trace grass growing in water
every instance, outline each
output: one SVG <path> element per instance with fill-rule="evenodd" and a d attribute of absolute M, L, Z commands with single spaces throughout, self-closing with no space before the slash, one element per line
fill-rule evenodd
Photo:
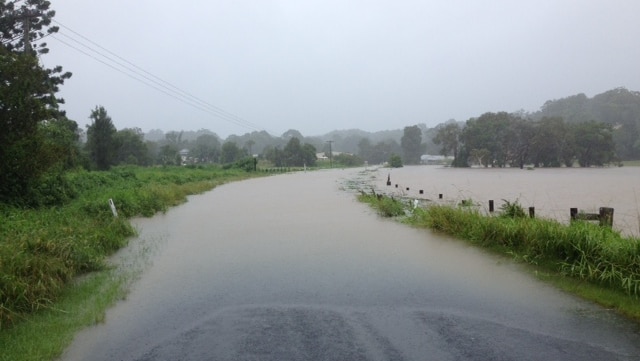
<path fill-rule="evenodd" d="M 393 217 L 403 215 L 405 214 L 405 205 L 400 201 L 391 197 L 384 196 L 376 193 L 372 190 L 372 194 L 369 194 L 362 192 L 358 197 L 359 200 L 368 204 L 378 211 L 379 214 L 384 217 Z"/>
<path fill-rule="evenodd" d="M 608 307 L 612 307 L 632 318 L 640 321 L 640 239 L 623 237 L 619 232 L 587 222 L 579 221 L 566 225 L 553 220 L 528 218 L 517 202 L 505 202 L 499 216 L 487 216 L 473 207 L 458 207 L 435 205 L 424 208 L 415 208 L 403 221 L 414 226 L 430 228 L 493 250 L 506 255 L 510 255 L 534 265 L 539 275 L 564 289 L 600 303 Z M 360 199 L 379 209 L 388 197 L 361 195 Z"/>
<path fill-rule="evenodd" d="M 48 360 L 57 357 L 78 329 L 102 321 L 106 307 L 122 297 L 127 274 L 115 274 L 105 262 L 106 257 L 127 244 L 127 240 L 135 233 L 126 218 L 137 216 L 149 216 L 185 201 L 187 195 L 201 193 L 223 183 L 256 176 L 239 169 L 169 167 L 155 168 L 121 167 L 108 172 L 74 172 L 66 175 L 76 193 L 74 201 L 64 206 L 39 209 L 22 209 L 0 206 L 0 351 L 0 360 Z M 112 198 L 118 209 L 119 218 L 113 217 L 107 201 Z M 77 284 L 71 282 L 84 273 L 90 275 Z"/>

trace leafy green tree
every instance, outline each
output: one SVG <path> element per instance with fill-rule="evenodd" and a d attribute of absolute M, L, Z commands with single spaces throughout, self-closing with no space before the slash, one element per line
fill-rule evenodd
<path fill-rule="evenodd" d="M 220 142 L 216 135 L 210 134 L 203 134 L 197 137 L 190 150 L 190 154 L 200 162 L 205 163 L 212 163 L 217 161 L 220 155 Z"/>
<path fill-rule="evenodd" d="M 470 155 L 475 151 L 486 150 L 489 154 L 486 159 L 485 166 L 495 166 L 502 167 L 506 165 L 508 158 L 509 151 L 508 146 L 508 132 L 509 126 L 513 121 L 512 116 L 505 112 L 497 113 L 486 113 L 477 118 L 468 120 L 462 133 L 461 138 Z"/>
<path fill-rule="evenodd" d="M 399 144 L 392 140 L 386 142 L 382 141 L 377 143 L 372 147 L 371 152 L 369 158 L 369 162 L 373 164 L 381 164 L 389 161 L 390 156 L 393 154 L 399 154 L 402 150 Z"/>
<path fill-rule="evenodd" d="M 161 146 L 160 145 L 160 150 L 158 154 L 158 162 L 164 166 L 171 165 L 181 165 L 181 158 L 176 144 L 171 143 L 167 143 Z"/>
<path fill-rule="evenodd" d="M 45 121 L 40 123 L 40 132 L 42 133 L 45 144 L 46 153 L 55 155 L 63 170 L 72 169 L 79 166 L 83 163 L 81 148 L 80 137 L 81 131 L 77 123 L 64 117 L 60 117 Z"/>
<path fill-rule="evenodd" d="M 311 167 L 315 166 L 317 161 L 316 148 L 312 144 L 306 143 L 305 143 L 302 148 L 303 165 L 305 165 Z"/>
<path fill-rule="evenodd" d="M 240 148 L 238 146 L 235 142 L 231 142 L 227 141 L 222 145 L 221 154 L 221 162 L 225 164 L 234 163 L 239 160 L 246 156 L 245 152 Z"/>
<path fill-rule="evenodd" d="M 548 167 L 558 167 L 564 164 L 568 166 L 572 166 L 574 154 L 574 142 L 573 135 L 569 130 L 569 128 L 562 118 L 556 117 L 545 117 L 534 124 L 534 133 L 531 140 L 532 146 L 531 161 L 535 166 Z"/>
<path fill-rule="evenodd" d="M 401 145 L 403 153 L 403 159 L 405 163 L 410 164 L 419 164 L 421 157 L 423 148 L 422 147 L 422 132 L 420 128 L 416 125 L 412 126 L 404 127 L 404 134 L 401 139 Z"/>
<path fill-rule="evenodd" d="M 491 152 L 487 149 L 483 148 L 482 149 L 474 148 L 470 151 L 470 156 L 474 164 L 475 164 L 482 166 L 487 167 L 490 163 Z"/>
<path fill-rule="evenodd" d="M 38 43 L 43 36 L 55 32 L 57 28 L 49 26 L 54 13 L 49 10 L 49 1 L 0 1 L 0 74 L 0 138 L 0 202 L 39 204 L 33 197 L 31 190 L 35 189 L 48 172 L 58 172 L 64 168 L 64 163 L 69 160 L 67 152 L 59 154 L 50 152 L 56 140 L 48 140 L 49 131 L 54 131 L 55 120 L 64 118 L 64 113 L 58 109 L 63 100 L 55 97 L 60 87 L 71 74 L 62 70 L 59 66 L 49 70 L 41 67 L 33 49 L 40 53 L 47 53 L 46 44 Z M 23 32 L 23 21 L 28 22 L 30 31 L 25 38 Z"/>
<path fill-rule="evenodd" d="M 451 153 L 455 159 L 457 159 L 460 145 L 460 137 L 462 132 L 462 128 L 460 126 L 457 122 L 450 122 L 442 126 L 438 126 L 436 135 L 433 139 L 433 142 L 437 145 L 441 145 L 440 154 L 446 157 Z"/>
<path fill-rule="evenodd" d="M 115 156 L 117 149 L 117 144 L 115 141 L 115 136 L 117 131 L 104 107 L 100 106 L 96 106 L 95 110 L 92 110 L 89 118 L 93 121 L 87 128 L 87 140 L 86 147 L 89 152 L 92 161 L 95 167 L 99 170 L 107 170 L 114 164 Z"/>
<path fill-rule="evenodd" d="M 301 166 L 305 165 L 310 166 L 314 166 L 316 163 L 316 148 L 312 145 L 307 143 L 301 146 L 300 140 L 296 137 L 292 137 L 288 142 L 283 151 L 284 155 L 284 165 L 289 166 Z"/>
<path fill-rule="evenodd" d="M 524 164 L 530 161 L 530 153 L 532 149 L 532 138 L 534 134 L 534 124 L 530 121 L 517 117 L 513 117 L 506 130 L 504 142 L 506 146 L 506 163 L 512 166 L 517 166 L 522 169 L 524 168 Z"/>
<path fill-rule="evenodd" d="M 285 157 L 285 164 L 288 166 L 302 166 L 304 162 L 302 151 L 302 147 L 299 138 L 295 137 L 291 137 L 284 149 Z"/>
<path fill-rule="evenodd" d="M 612 125 L 591 121 L 573 125 L 574 135 L 575 133 L 576 156 L 577 160 L 581 167 L 602 166 L 616 160 L 615 151 L 615 145 L 613 142 L 613 130 L 611 126 Z"/>
<path fill-rule="evenodd" d="M 127 128 L 116 132 L 114 139 L 116 149 L 115 162 L 117 164 L 129 164 L 145 166 L 150 164 L 150 155 L 146 144 L 143 139 L 143 134 L 141 128 Z"/>
<path fill-rule="evenodd" d="M 263 151 L 265 159 L 272 163 L 276 167 L 281 167 L 285 165 L 285 155 L 283 151 L 277 146 L 270 146 L 265 147 Z"/>

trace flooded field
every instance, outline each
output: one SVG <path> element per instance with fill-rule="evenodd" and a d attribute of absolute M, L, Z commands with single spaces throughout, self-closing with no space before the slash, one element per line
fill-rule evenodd
<path fill-rule="evenodd" d="M 514 168 L 473 168 L 461 169 L 436 166 L 411 166 L 397 169 L 381 168 L 370 168 L 366 179 L 378 190 L 390 194 L 453 204 L 470 199 L 479 204 L 482 209 L 488 210 L 488 200 L 494 200 L 496 211 L 504 200 L 512 202 L 517 200 L 524 208 L 535 207 L 536 216 L 555 219 L 567 223 L 570 218 L 570 208 L 576 208 L 587 213 L 597 213 L 600 207 L 614 207 L 614 228 L 626 235 L 640 237 L 640 167 L 600 168 L 587 169 L 571 168 L 522 170 Z M 385 186 L 389 175 L 393 186 Z M 443 194 L 443 199 L 439 200 L 439 194 Z M 423 195 L 418 194 L 420 190 L 424 191 Z"/>

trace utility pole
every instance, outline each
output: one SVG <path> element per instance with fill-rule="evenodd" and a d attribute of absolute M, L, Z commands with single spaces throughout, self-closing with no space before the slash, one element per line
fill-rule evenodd
<path fill-rule="evenodd" d="M 330 164 L 330 168 L 332 168 L 332 143 L 335 141 L 330 140 L 329 141 L 325 141 L 329 144 L 329 154 Z"/>

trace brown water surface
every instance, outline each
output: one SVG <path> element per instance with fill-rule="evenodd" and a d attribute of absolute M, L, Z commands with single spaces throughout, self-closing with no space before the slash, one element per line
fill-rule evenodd
<path fill-rule="evenodd" d="M 606 310 L 557 291 L 522 271 L 517 265 L 446 237 L 378 218 L 367 206 L 357 202 L 353 194 L 342 190 L 354 180 L 386 181 L 386 170 L 367 171 L 359 170 L 321 171 L 283 175 L 228 184 L 200 196 L 190 197 L 188 203 L 153 218 L 136 220 L 141 235 L 132 243 L 155 247 L 149 256 L 151 264 L 143 273 L 126 299 L 107 312 L 106 322 L 80 333 L 62 360 L 485 360 L 591 360 L 636 359 L 640 354 L 640 339 L 636 325 L 620 318 Z M 491 197 L 477 188 L 461 186 L 481 184 L 500 193 L 496 198 L 525 194 L 496 186 L 489 178 L 505 179 L 516 175 L 523 188 L 531 188 L 532 177 L 547 174 L 542 171 L 461 171 L 423 167 L 392 171 L 392 181 L 437 192 L 478 199 Z M 551 186 L 527 200 L 544 209 L 545 200 L 555 200 Z M 549 209 L 563 209 L 566 205 L 550 202 Z M 634 177 L 625 170 L 612 169 L 621 176 Z M 377 171 L 384 179 L 371 178 Z"/>
<path fill-rule="evenodd" d="M 533 205 L 537 216 L 568 222 L 571 207 L 589 213 L 597 213 L 600 207 L 614 207 L 614 227 L 625 234 L 640 237 L 640 167 L 592 168 L 543 168 L 530 170 L 514 168 L 446 168 L 438 166 L 411 166 L 397 169 L 379 168 L 370 168 L 371 173 L 368 177 L 378 189 L 394 194 L 437 201 L 439 194 L 443 194 L 443 202 L 455 203 L 470 199 L 480 204 L 483 209 L 488 209 L 488 200 L 494 200 L 496 210 L 506 200 L 512 202 L 517 200 L 525 209 Z M 385 186 L 389 174 L 392 182 L 392 187 Z M 422 196 L 418 193 L 421 189 L 425 192 Z"/>

